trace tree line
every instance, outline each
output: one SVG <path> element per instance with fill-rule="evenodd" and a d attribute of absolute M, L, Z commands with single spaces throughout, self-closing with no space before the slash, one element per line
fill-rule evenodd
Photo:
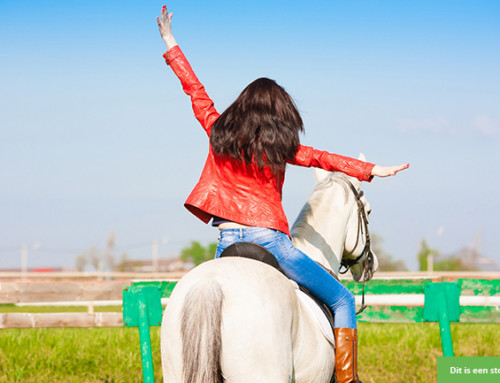
<path fill-rule="evenodd" d="M 482 256 L 476 247 L 464 247 L 450 255 L 442 255 L 439 250 L 431 248 L 426 240 L 422 240 L 417 256 L 418 266 L 419 271 L 478 271 L 480 260 L 491 260 L 494 268 L 497 267 L 494 261 Z M 115 234 L 111 233 L 108 238 L 105 249 L 101 250 L 94 246 L 84 253 L 77 256 L 75 260 L 75 269 L 82 271 L 89 267 L 98 270 L 127 271 L 123 268 L 131 261 L 125 252 L 115 259 L 114 251 L 116 240 Z M 384 240 L 381 236 L 371 233 L 371 246 L 379 261 L 379 271 L 387 272 L 392 271 L 409 271 L 404 260 L 397 259 L 383 249 Z M 191 263 L 196 266 L 208 260 L 213 259 L 217 245 L 216 241 L 205 245 L 197 241 L 192 241 L 189 245 L 181 249 L 179 257 L 182 261 Z"/>

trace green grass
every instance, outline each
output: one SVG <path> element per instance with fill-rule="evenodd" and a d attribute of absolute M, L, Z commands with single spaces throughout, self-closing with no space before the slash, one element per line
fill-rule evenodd
<path fill-rule="evenodd" d="M 364 383 L 383 382 L 420 382 L 425 383 L 436 382 L 437 357 L 442 355 L 440 332 L 438 323 L 403 324 L 399 323 L 386 323 L 382 324 L 370 323 L 360 323 L 359 328 L 359 372 L 360 378 Z M 500 356 L 500 347 L 498 343 L 496 334 L 500 331 L 500 324 L 472 324 L 452 323 L 451 327 L 454 351 L 455 356 Z"/>
<path fill-rule="evenodd" d="M 139 337 L 137 328 L 104 328 L 74 329 L 63 328 L 59 329 L 16 329 L 0 330 L 0 382 L 71 382 L 142 382 L 142 375 L 139 348 Z M 404 324 L 390 324 L 360 323 L 359 328 L 359 376 L 364 383 L 378 382 L 390 383 L 409 382 L 436 383 L 437 357 L 442 355 L 438 323 Z M 500 324 L 464 324 L 452 323 L 452 333 L 455 356 L 500 356 L 500 351 L 497 341 Z M 151 327 L 156 382 L 161 380 L 159 327 Z"/>
<path fill-rule="evenodd" d="M 142 382 L 142 376 L 139 345 L 139 337 L 137 328 L 51 328 L 47 329 L 18 329 L 0 330 L 0 382 L 115 382 Z M 160 357 L 159 328 L 152 328 L 152 342 L 157 381 L 161 381 Z"/>

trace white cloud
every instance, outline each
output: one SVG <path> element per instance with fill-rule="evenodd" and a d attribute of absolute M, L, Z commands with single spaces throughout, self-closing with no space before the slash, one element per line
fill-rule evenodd
<path fill-rule="evenodd" d="M 447 119 L 441 118 L 437 118 L 435 119 L 426 119 L 418 120 L 406 119 L 402 119 L 398 121 L 398 129 L 403 132 L 408 133 L 429 132 L 435 134 L 450 133 L 454 133 L 455 129 L 452 125 Z"/>
<path fill-rule="evenodd" d="M 500 120 L 495 120 L 489 117 L 485 116 L 479 116 L 474 119 L 472 123 L 473 129 L 477 131 L 486 136 L 500 138 Z"/>

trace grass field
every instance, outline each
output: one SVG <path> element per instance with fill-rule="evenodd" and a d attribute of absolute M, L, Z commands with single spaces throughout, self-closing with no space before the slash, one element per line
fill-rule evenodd
<path fill-rule="evenodd" d="M 63 328 L 59 329 L 16 329 L 0 330 L 0 382 L 142 382 L 138 331 L 134 328 L 102 328 L 74 329 Z M 379 382 L 389 383 L 410 382 L 428 383 L 436 382 L 437 356 L 441 355 L 439 328 L 436 323 L 413 324 L 385 324 L 361 323 L 359 327 L 360 340 L 359 353 L 359 374 L 364 383 Z M 456 356 L 500 356 L 500 347 L 497 342 L 500 325 L 470 324 L 452 324 L 452 334 Z M 156 382 L 161 380 L 159 327 L 152 327 L 152 345 L 154 353 L 155 374 Z"/>

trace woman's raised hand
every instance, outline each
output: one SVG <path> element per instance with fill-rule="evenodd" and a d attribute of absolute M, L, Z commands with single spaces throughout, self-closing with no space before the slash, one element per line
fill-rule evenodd
<path fill-rule="evenodd" d="M 376 165 L 373 168 L 371 174 L 373 176 L 383 177 L 392 176 L 396 175 L 399 171 L 409 168 L 409 164 L 402 164 L 398 166 L 392 166 L 384 167 Z"/>
<path fill-rule="evenodd" d="M 157 17 L 157 21 L 160 33 L 162 38 L 167 45 L 167 49 L 171 49 L 173 47 L 177 45 L 171 29 L 171 22 L 173 13 L 168 14 L 167 6 L 163 5 L 161 12 L 161 18 Z"/>

